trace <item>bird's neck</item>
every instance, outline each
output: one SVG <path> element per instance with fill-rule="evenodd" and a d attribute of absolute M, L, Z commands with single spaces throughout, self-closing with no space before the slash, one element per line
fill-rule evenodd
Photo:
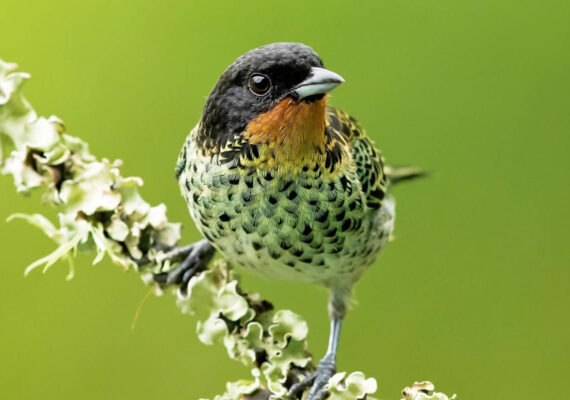
<path fill-rule="evenodd" d="M 312 166 L 323 161 L 325 153 L 325 122 L 326 97 L 313 102 L 298 101 L 287 97 L 269 111 L 259 115 L 248 124 L 245 131 L 242 135 L 247 142 L 258 147 L 260 156 L 254 160 L 250 162 L 254 167 L 284 170 L 299 169 L 306 165 Z"/>

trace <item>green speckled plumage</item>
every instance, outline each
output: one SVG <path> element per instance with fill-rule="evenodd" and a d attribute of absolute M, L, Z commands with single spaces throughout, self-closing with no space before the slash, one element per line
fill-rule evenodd
<path fill-rule="evenodd" d="M 296 171 L 284 174 L 278 170 L 242 166 L 239 158 L 227 159 L 218 154 L 206 155 L 196 142 L 199 126 L 190 133 L 179 158 L 178 171 L 179 183 L 193 219 L 201 232 L 227 260 L 272 278 L 301 280 L 321 283 L 328 287 L 350 286 L 372 262 L 392 232 L 394 217 L 394 204 L 391 198 L 385 199 L 386 179 L 380 154 L 355 121 L 346 114 L 333 108 L 328 108 L 326 114 L 326 135 L 328 143 L 335 142 L 349 151 L 339 152 L 341 159 L 336 161 L 340 167 L 333 173 L 327 173 L 326 162 L 300 166 Z"/>

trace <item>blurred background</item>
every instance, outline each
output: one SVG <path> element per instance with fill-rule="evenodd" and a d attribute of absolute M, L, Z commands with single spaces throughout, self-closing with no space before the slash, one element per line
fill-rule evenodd
<path fill-rule="evenodd" d="M 357 116 L 390 162 L 418 164 L 436 172 L 432 178 L 397 187 L 398 213 L 395 238 L 356 287 L 356 304 L 345 321 L 339 356 L 339 370 L 361 370 L 379 380 L 378 398 L 398 400 L 401 389 L 415 380 L 431 379 L 441 391 L 459 394 L 459 399 L 513 399 L 560 398 L 568 381 L 570 282 L 569 220 L 570 70 L 570 4 L 564 0 L 372 1 L 200 2 L 183 0 L 141 1 L 2 0 L 0 7 L 0 58 L 17 63 L 34 77 L 26 87 L 27 96 L 40 115 L 56 114 L 65 121 L 69 133 L 86 139 L 95 155 L 124 159 L 124 173 L 144 177 L 143 196 L 152 203 L 166 202 L 171 220 L 185 222 L 184 242 L 199 239 L 173 177 L 174 163 L 186 135 L 199 118 L 207 95 L 227 65 L 247 50 L 273 41 L 300 41 L 312 46 L 323 58 L 327 67 L 343 75 L 347 82 L 332 93 L 331 103 Z M 24 267 L 52 250 L 54 244 L 34 228 L 22 222 L 3 223 L 12 212 L 41 212 L 38 193 L 28 200 L 16 194 L 9 177 L 0 178 L 0 399 L 194 399 L 224 392 L 226 381 L 249 376 L 249 371 L 227 358 L 223 346 L 209 347 L 197 342 L 194 319 L 180 314 L 171 295 L 147 300 L 134 331 L 129 326 L 147 289 L 133 273 L 125 273 L 107 260 L 93 268 L 90 256 L 80 256 L 75 280 L 66 283 L 67 265 L 58 263 L 45 277 L 39 271 L 24 279 Z M 325 291 L 309 285 L 264 281 L 244 274 L 245 287 L 270 298 L 279 308 L 290 308 L 309 321 L 311 350 L 317 357 L 325 352 L 328 329 Z"/>

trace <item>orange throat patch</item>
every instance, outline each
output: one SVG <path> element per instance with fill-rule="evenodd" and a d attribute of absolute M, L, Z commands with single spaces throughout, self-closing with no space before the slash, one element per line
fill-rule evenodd
<path fill-rule="evenodd" d="M 260 145 L 260 158 L 252 162 L 253 165 L 279 169 L 300 168 L 304 165 L 311 164 L 321 161 L 324 155 L 325 141 L 325 118 L 326 96 L 320 100 L 310 103 L 295 100 L 291 98 L 285 98 L 269 111 L 258 116 L 247 125 L 244 137 L 249 143 Z"/>

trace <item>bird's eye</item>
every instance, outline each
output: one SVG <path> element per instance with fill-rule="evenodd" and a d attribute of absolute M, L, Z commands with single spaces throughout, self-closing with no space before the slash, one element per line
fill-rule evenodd
<path fill-rule="evenodd" d="M 250 90 L 255 94 L 260 96 L 266 94 L 270 91 L 271 87 L 271 81 L 269 77 L 265 75 L 261 74 L 255 74 L 251 76 L 249 83 Z"/>

